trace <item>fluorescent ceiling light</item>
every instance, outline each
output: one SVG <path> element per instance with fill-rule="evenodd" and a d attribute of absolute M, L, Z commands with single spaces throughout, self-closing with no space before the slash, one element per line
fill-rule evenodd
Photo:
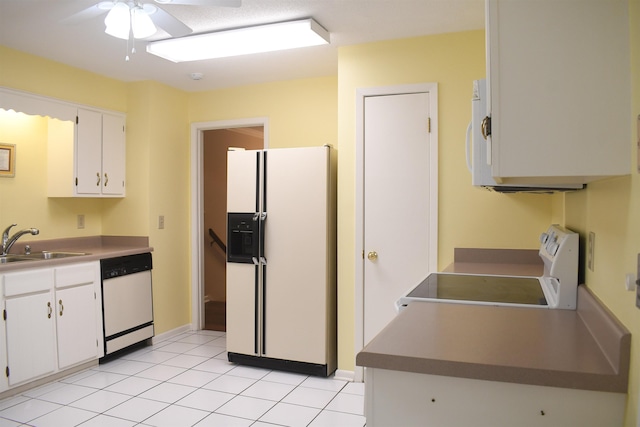
<path fill-rule="evenodd" d="M 174 62 L 183 62 L 225 57 L 319 45 L 329 43 L 330 37 L 328 32 L 312 19 L 293 21 L 210 33 L 148 43 L 146 48 L 148 52 Z"/>

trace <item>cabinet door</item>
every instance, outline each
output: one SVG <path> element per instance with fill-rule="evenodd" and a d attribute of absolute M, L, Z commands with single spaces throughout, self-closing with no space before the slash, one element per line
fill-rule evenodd
<path fill-rule="evenodd" d="M 88 284 L 56 291 L 56 313 L 57 335 L 58 363 L 60 369 L 85 361 L 98 358 L 98 343 L 96 326 L 97 318 L 94 288 L 94 283 Z"/>
<path fill-rule="evenodd" d="M 76 193 L 80 195 L 96 195 L 100 194 L 102 185 L 102 170 L 101 166 L 102 160 L 102 114 L 98 112 L 88 110 L 78 109 L 78 119 L 76 137 L 76 177 L 77 181 L 76 186 Z"/>
<path fill-rule="evenodd" d="M 121 116 L 107 114 L 103 114 L 102 123 L 103 128 L 102 151 L 102 193 L 106 195 L 111 195 L 124 196 L 125 190 L 125 119 Z"/>
<path fill-rule="evenodd" d="M 0 368 L 4 369 L 4 367 L 8 366 L 6 356 L 7 358 L 6 345 L 6 329 L 3 323 L 0 327 Z M 0 375 L 0 394 L 8 388 L 8 378 L 4 375 Z M 4 299 L 0 292 L 0 309 L 4 310 L 6 309 Z M 2 283 L 2 276 L 0 276 L 0 283 Z"/>
<path fill-rule="evenodd" d="M 527 1 L 489 0 L 487 4 L 487 79 L 489 94 L 488 110 L 491 117 L 492 175 L 497 178 L 506 178 L 505 183 L 559 184 L 584 183 L 599 178 L 630 173 L 631 136 L 629 35 L 627 1 L 584 0 L 579 2 L 548 0 Z"/>
<path fill-rule="evenodd" d="M 6 299 L 6 315 L 7 360 L 9 369 L 9 385 L 14 385 L 53 372 L 55 368 L 55 363 L 54 306 L 51 292 L 37 294 Z"/>

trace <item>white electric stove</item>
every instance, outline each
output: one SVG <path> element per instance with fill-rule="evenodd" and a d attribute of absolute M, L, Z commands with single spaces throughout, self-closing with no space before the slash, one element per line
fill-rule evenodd
<path fill-rule="evenodd" d="M 539 254 L 544 264 L 544 274 L 540 277 L 465 274 L 459 273 L 432 273 L 397 301 L 395 306 L 400 310 L 410 303 L 422 301 L 524 307 L 531 307 L 555 309 L 575 309 L 577 297 L 579 245 L 579 234 L 557 225 L 551 225 L 546 232 L 541 234 Z"/>

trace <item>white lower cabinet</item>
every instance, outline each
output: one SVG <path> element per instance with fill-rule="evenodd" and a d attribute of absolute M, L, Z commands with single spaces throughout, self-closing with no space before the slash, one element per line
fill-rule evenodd
<path fill-rule="evenodd" d="M 7 365 L 5 373 L 8 379 L 8 385 L 13 386 L 54 372 L 56 368 L 55 347 L 55 322 L 53 302 L 53 269 L 35 269 L 6 274 L 3 279 L 4 285 L 5 306 L 4 313 L 6 331 Z"/>
<path fill-rule="evenodd" d="M 472 426 L 477 427 L 560 427 L 588 427 L 619 426 L 623 424 L 627 394 L 620 393 L 541 386 L 432 375 L 372 368 L 365 368 L 365 414 L 367 427 L 393 426 L 446 427 Z"/>
<path fill-rule="evenodd" d="M 4 323 L 0 337 L 0 342 L 6 342 L 6 356 L 0 355 L 5 377 L 0 383 L 0 391 L 55 373 L 82 363 L 97 359 L 102 356 L 99 347 L 99 332 L 102 328 L 101 313 L 99 261 L 53 268 L 31 269 L 8 273 L 1 275 Z"/>
<path fill-rule="evenodd" d="M 96 325 L 100 317 L 97 302 L 99 291 L 96 286 L 99 282 L 99 268 L 97 264 L 91 263 L 55 268 L 55 291 L 58 368 L 63 369 L 98 357 L 99 342 Z"/>

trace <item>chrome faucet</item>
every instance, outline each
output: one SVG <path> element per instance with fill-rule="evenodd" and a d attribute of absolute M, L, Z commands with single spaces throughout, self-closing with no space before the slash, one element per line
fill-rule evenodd
<path fill-rule="evenodd" d="M 2 251 L 1 255 L 7 255 L 9 251 L 15 242 L 22 236 L 26 234 L 38 235 L 40 231 L 36 228 L 32 228 L 24 229 L 13 234 L 13 236 L 9 237 L 9 233 L 11 228 L 18 224 L 12 224 L 5 229 L 2 234 Z"/>

